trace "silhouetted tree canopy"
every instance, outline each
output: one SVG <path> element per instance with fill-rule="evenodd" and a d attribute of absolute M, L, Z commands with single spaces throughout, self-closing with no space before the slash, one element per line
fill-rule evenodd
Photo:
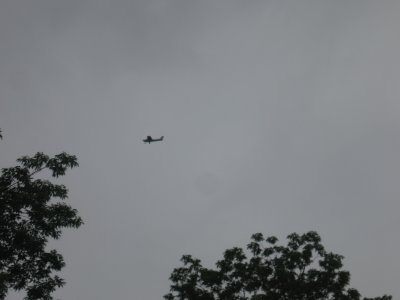
<path fill-rule="evenodd" d="M 17 160 L 19 165 L 14 167 L 2 169 L 0 180 L 0 299 L 4 299 L 10 289 L 17 290 L 26 290 L 26 300 L 42 299 L 47 300 L 52 299 L 51 294 L 55 289 L 64 285 L 64 280 L 53 273 L 61 270 L 65 264 L 62 256 L 55 250 L 47 250 L 46 246 L 50 238 L 59 239 L 63 228 L 70 227 L 77 228 L 83 223 L 76 210 L 67 205 L 64 201 L 67 197 L 67 188 L 63 185 L 53 184 L 48 180 L 38 179 L 34 176 L 44 170 L 50 170 L 52 177 L 63 176 L 67 169 L 78 166 L 76 157 L 63 153 L 50 157 L 42 153 L 38 153 L 32 157 L 25 156 Z"/>
<path fill-rule="evenodd" d="M 261 233 L 252 234 L 251 241 L 247 246 L 247 251 L 237 247 L 225 251 L 222 259 L 216 262 L 216 269 L 209 269 L 202 266 L 200 260 L 188 255 L 182 257 L 183 266 L 174 269 L 170 277 L 171 282 L 170 291 L 164 298 L 168 300 L 287 300 L 360 300 L 361 296 L 357 289 L 349 288 L 350 272 L 342 270 L 342 262 L 343 256 L 326 251 L 319 236 L 314 230 L 302 235 L 294 233 L 288 236 L 288 242 L 286 246 L 280 246 L 276 237 L 265 238 Z M 362 298 L 366 300 L 389 300 L 393 297 L 384 295 L 376 298 Z"/>

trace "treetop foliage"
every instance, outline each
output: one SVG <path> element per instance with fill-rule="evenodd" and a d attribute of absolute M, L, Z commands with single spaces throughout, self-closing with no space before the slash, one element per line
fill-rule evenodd
<path fill-rule="evenodd" d="M 49 238 L 58 239 L 61 235 L 62 229 L 67 227 L 78 228 L 83 222 L 77 211 L 64 202 L 68 195 L 68 190 L 64 185 L 54 184 L 48 180 L 35 179 L 34 175 L 47 168 L 53 177 L 63 176 L 67 170 L 78 166 L 77 157 L 63 152 L 53 157 L 48 156 L 42 153 L 38 153 L 32 157 L 25 156 L 17 160 L 20 165 L 2 169 L 0 179 L 0 299 L 5 299 L 9 289 L 20 290 L 27 290 L 26 300 L 42 299 L 47 300 L 53 299 L 51 294 L 55 289 L 64 285 L 64 280 L 53 273 L 61 270 L 65 264 L 62 256 L 55 250 L 47 250 L 46 248 Z"/>
<path fill-rule="evenodd" d="M 216 269 L 209 269 L 202 266 L 200 260 L 184 254 L 181 259 L 183 266 L 174 269 L 170 277 L 172 282 L 169 293 L 163 297 L 167 300 L 303 300 L 361 300 L 361 295 L 356 289 L 348 287 L 350 280 L 350 272 L 341 270 L 343 256 L 326 251 L 319 236 L 314 230 L 301 235 L 293 233 L 287 237 L 288 241 L 286 246 L 277 245 L 278 239 L 273 236 L 265 238 L 261 233 L 253 234 L 246 251 L 238 247 L 227 249 L 224 253 L 222 259 L 216 262 Z M 362 298 L 366 300 L 391 300 L 390 295 L 376 298 Z"/>

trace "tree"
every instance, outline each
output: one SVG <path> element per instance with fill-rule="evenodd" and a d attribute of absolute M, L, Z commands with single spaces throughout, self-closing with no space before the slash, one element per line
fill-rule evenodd
<path fill-rule="evenodd" d="M 63 176 L 67 169 L 78 166 L 77 157 L 62 153 L 51 158 L 43 153 L 38 153 L 32 157 L 25 156 L 17 160 L 19 165 L 14 167 L 2 169 L 0 180 L 0 299 L 5 299 L 6 295 L 10 289 L 17 290 L 26 290 L 26 300 L 42 299 L 47 300 L 53 299 L 51 294 L 55 289 L 64 285 L 64 280 L 53 273 L 61 270 L 65 264 L 62 256 L 55 250 L 47 250 L 46 247 L 49 239 L 59 239 L 63 228 L 70 227 L 77 228 L 83 223 L 76 210 L 72 208 L 63 201 L 67 198 L 68 191 L 64 185 L 54 184 L 47 180 L 34 178 L 40 172 L 48 169 L 53 177 Z"/>
<path fill-rule="evenodd" d="M 278 238 L 272 237 L 264 238 L 261 233 L 252 234 L 251 241 L 247 246 L 247 251 L 237 247 L 225 251 L 222 259 L 216 263 L 216 269 L 209 269 L 202 266 L 200 260 L 188 255 L 182 257 L 183 266 L 174 269 L 170 277 L 171 282 L 170 292 L 163 298 L 169 300 L 280 300 L 357 300 L 361 299 L 360 293 L 356 289 L 348 288 L 350 277 L 350 272 L 341 270 L 343 256 L 326 251 L 321 243 L 320 235 L 313 231 L 301 235 L 294 233 L 288 236 L 288 242 L 286 246 L 277 246 Z M 385 296 L 376 298 L 362 298 L 365 300 L 391 300 L 391 296 Z"/>

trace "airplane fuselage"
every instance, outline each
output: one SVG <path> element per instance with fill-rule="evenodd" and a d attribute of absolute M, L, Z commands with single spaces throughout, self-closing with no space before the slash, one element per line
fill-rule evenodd
<path fill-rule="evenodd" d="M 147 138 L 142 141 L 145 143 L 149 143 L 149 144 L 153 142 L 163 141 L 164 136 L 162 136 L 158 139 L 154 139 L 150 136 L 147 137 Z"/>

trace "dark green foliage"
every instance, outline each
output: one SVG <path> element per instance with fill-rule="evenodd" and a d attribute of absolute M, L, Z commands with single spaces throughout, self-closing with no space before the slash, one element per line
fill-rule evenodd
<path fill-rule="evenodd" d="M 63 153 L 57 155 L 51 158 L 42 153 L 38 153 L 32 157 L 26 156 L 18 159 L 19 165 L 11 168 L 4 168 L 0 177 L 0 299 L 5 299 L 8 289 L 25 290 L 27 294 L 26 300 L 43 299 L 52 299 L 51 294 L 55 289 L 64 285 L 64 280 L 52 273 L 61 270 L 65 264 L 62 256 L 55 250 L 47 250 L 46 246 L 49 238 L 58 239 L 62 232 L 62 228 L 70 227 L 77 228 L 83 223 L 75 210 L 61 200 L 67 199 L 67 190 L 65 186 L 54 184 L 47 180 L 35 179 L 34 175 L 41 171 L 46 169 L 50 171 L 53 177 L 58 177 L 64 175 L 67 169 L 78 166 L 76 157 Z"/>
<path fill-rule="evenodd" d="M 288 236 L 288 244 L 284 246 L 277 246 L 277 237 L 269 237 L 265 239 L 261 233 L 256 233 L 251 237 L 251 241 L 247 246 L 247 253 L 242 249 L 236 247 L 225 251 L 223 259 L 217 262 L 215 270 L 205 268 L 201 265 L 201 261 L 185 254 L 180 261 L 184 262 L 182 267 L 174 269 L 170 277 L 172 283 L 168 294 L 163 297 L 168 300 L 285 300 L 357 300 L 362 299 L 358 291 L 348 287 L 350 279 L 350 273 L 342 270 L 342 256 L 326 251 L 321 242 L 320 236 L 315 232 L 311 231 L 302 235 L 294 233 Z M 391 295 L 375 298 L 362 298 L 366 300 L 391 300 Z"/>

